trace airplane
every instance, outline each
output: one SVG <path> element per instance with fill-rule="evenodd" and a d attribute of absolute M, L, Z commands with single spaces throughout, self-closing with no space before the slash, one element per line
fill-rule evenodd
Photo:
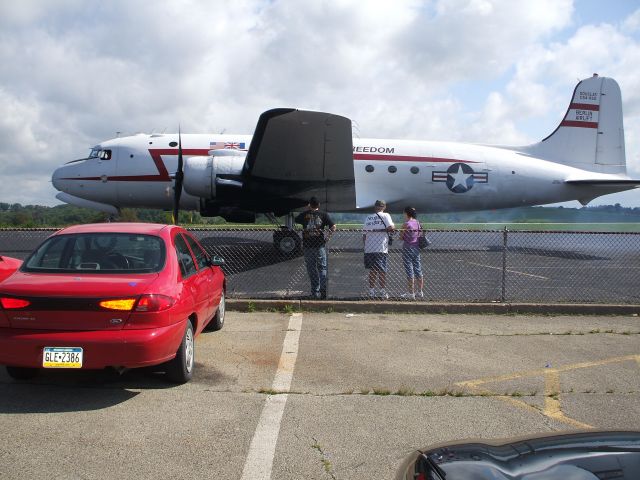
<path fill-rule="evenodd" d="M 88 157 L 68 162 L 54 171 L 52 179 L 59 201 L 116 214 L 124 207 L 140 207 L 173 210 L 176 219 L 178 209 L 199 210 L 203 216 L 220 216 L 231 222 L 253 223 L 258 212 L 273 218 L 286 215 L 286 225 L 273 234 L 277 251 L 288 253 L 299 248 L 300 240 L 293 230 L 293 211 L 304 207 L 311 196 L 316 196 L 329 212 L 368 212 L 377 199 L 385 199 L 388 212 L 400 212 L 409 204 L 424 213 L 495 209 L 537 205 L 577 200 L 584 205 L 599 196 L 636 188 L 640 181 L 627 177 L 621 94 L 616 80 L 595 75 L 578 83 L 562 121 L 552 133 L 539 142 L 524 146 L 483 145 L 452 142 L 352 138 L 351 120 L 338 115 L 285 108 L 266 111 L 260 117 L 253 135 L 175 134 L 139 134 L 104 141 L 92 148 Z"/>

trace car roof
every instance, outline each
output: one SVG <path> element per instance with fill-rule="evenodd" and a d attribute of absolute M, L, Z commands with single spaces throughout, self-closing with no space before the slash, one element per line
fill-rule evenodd
<path fill-rule="evenodd" d="M 78 225 L 67 227 L 55 233 L 57 234 L 99 233 L 129 233 L 140 234 L 161 235 L 161 232 L 176 229 L 184 230 L 176 225 L 171 225 L 148 223 L 111 222 L 113 223 L 99 223 Z"/>

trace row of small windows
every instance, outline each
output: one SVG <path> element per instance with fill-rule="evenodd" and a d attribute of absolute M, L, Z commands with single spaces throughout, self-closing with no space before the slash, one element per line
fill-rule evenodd
<path fill-rule="evenodd" d="M 370 173 L 374 171 L 376 168 L 372 165 L 368 165 L 365 167 L 365 171 Z M 392 165 L 387 168 L 389 173 L 396 173 L 397 171 L 397 167 Z M 413 165 L 410 169 L 411 174 L 416 174 L 420 171 L 418 167 L 414 166 Z"/>

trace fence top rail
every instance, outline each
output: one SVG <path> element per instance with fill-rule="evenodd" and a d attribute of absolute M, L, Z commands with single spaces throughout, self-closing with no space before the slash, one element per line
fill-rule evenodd
<path fill-rule="evenodd" d="M 501 233 L 507 232 L 510 234 L 514 233 L 537 234 L 582 234 L 605 235 L 640 235 L 640 232 L 609 231 L 605 232 L 601 231 L 575 230 L 534 230 L 512 229 L 465 229 L 449 228 L 445 229 L 441 228 L 425 228 L 419 230 L 428 233 Z M 259 227 L 237 227 L 222 228 L 218 227 L 214 228 L 200 227 L 185 227 L 186 231 L 191 231 L 252 232 L 269 232 L 282 231 L 281 227 L 273 227 L 269 228 Z M 351 228 L 337 227 L 335 232 L 350 232 L 363 233 L 367 231 L 362 228 Z M 294 229 L 297 233 L 302 231 L 302 227 L 297 227 Z M 402 230 L 397 226 L 396 231 Z"/>
<path fill-rule="evenodd" d="M 419 231 L 429 233 L 482 233 L 486 234 L 490 233 L 495 234 L 499 233 L 520 234 L 571 234 L 582 235 L 586 234 L 593 235 L 640 235 L 640 232 L 610 231 L 570 230 L 555 230 L 503 229 L 477 229 L 437 228 L 424 228 Z M 239 226 L 225 227 L 221 226 L 203 227 L 195 227 L 183 226 L 187 231 L 202 232 L 270 232 L 281 231 L 282 227 L 268 226 Z M 36 227 L 32 228 L 22 227 L 0 227 L 0 232 L 55 232 L 60 230 L 65 227 Z M 337 227 L 336 232 L 353 232 L 362 233 L 366 231 L 361 228 L 349 228 Z M 296 227 L 295 231 L 301 232 L 302 228 Z"/>

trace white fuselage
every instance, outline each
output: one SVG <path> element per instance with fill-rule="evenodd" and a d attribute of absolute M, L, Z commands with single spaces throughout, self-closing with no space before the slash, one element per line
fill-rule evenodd
<path fill-rule="evenodd" d="M 390 212 L 399 212 L 406 206 L 412 206 L 422 213 L 492 209 L 544 204 L 573 200 L 588 201 L 598 196 L 626 189 L 613 186 L 601 187 L 566 185 L 565 180 L 583 177 L 610 179 L 622 176 L 590 172 L 530 156 L 522 149 L 447 142 L 369 139 L 353 139 L 353 157 L 356 197 L 356 210 L 370 209 L 377 199 L 386 200 Z M 109 151 L 108 156 L 103 154 L 63 165 L 53 173 L 53 185 L 70 198 L 87 200 L 89 206 L 138 207 L 172 209 L 174 177 L 177 166 L 177 134 L 150 135 L 139 134 L 107 141 L 94 148 L 93 152 Z M 252 137 L 247 135 L 184 134 L 181 138 L 185 162 L 191 157 L 207 157 L 213 145 L 221 149 L 237 150 L 234 161 L 240 169 Z M 186 187 L 179 204 L 182 209 L 199 209 L 200 198 L 189 194 Z"/>

